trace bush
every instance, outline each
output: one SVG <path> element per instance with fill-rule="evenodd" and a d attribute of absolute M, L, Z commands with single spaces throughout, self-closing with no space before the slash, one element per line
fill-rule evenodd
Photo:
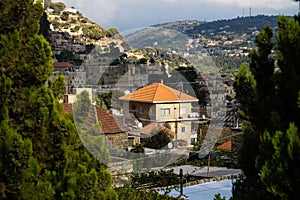
<path fill-rule="evenodd" d="M 89 27 L 85 27 L 82 29 L 84 36 L 88 37 L 92 39 L 100 39 L 104 37 L 105 35 L 104 31 L 100 29 L 95 28 L 97 27 L 90 26 Z"/>
<path fill-rule="evenodd" d="M 70 27 L 70 23 L 66 22 L 67 23 L 63 23 L 62 26 L 64 29 L 68 29 Z"/>
<path fill-rule="evenodd" d="M 115 28 L 110 28 L 110 29 L 106 31 L 106 35 L 107 37 L 111 37 L 118 34 L 120 32 Z"/>
<path fill-rule="evenodd" d="M 78 21 L 74 18 L 72 18 L 71 20 L 71 24 L 72 22 L 73 24 L 77 22 Z"/>
<path fill-rule="evenodd" d="M 148 200 L 154 200 L 152 199 L 159 200 L 175 200 L 180 198 L 173 197 L 166 195 L 159 194 L 158 192 L 152 190 L 148 191 L 144 190 L 138 190 L 134 188 L 132 188 L 128 186 L 124 186 L 120 188 L 117 188 L 116 190 L 117 194 L 118 192 L 119 200 L 129 200 L 127 199 L 134 200 L 141 200 L 139 199 Z"/>
<path fill-rule="evenodd" d="M 52 24 L 55 29 L 59 28 L 61 24 L 57 21 L 56 20 L 52 22 Z"/>
<path fill-rule="evenodd" d="M 50 8 L 54 10 L 53 14 L 60 14 L 62 10 L 63 11 L 66 7 L 66 5 L 64 3 L 60 2 L 56 3 L 52 2 L 50 5 Z"/>
<path fill-rule="evenodd" d="M 69 17 L 69 12 L 64 11 L 61 15 L 60 17 L 63 21 L 67 21 Z"/>

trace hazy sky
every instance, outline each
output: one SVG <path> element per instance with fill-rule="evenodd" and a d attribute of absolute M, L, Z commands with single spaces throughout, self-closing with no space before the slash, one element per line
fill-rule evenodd
<path fill-rule="evenodd" d="M 69 7 L 73 6 L 85 16 L 107 29 L 113 27 L 117 28 L 120 31 L 124 31 L 132 29 L 145 27 L 156 24 L 161 23 L 180 20 L 190 20 L 211 21 L 221 19 L 228 19 L 240 16 L 249 16 L 251 6 L 251 12 L 252 16 L 260 14 L 271 15 L 283 14 L 292 16 L 298 13 L 298 3 L 291 0 L 150 0 L 69 0 L 52 0 L 55 2 L 64 2 Z"/>

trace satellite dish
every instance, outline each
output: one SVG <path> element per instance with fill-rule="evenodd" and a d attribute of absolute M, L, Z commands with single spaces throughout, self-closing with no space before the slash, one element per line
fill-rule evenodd
<path fill-rule="evenodd" d="M 169 142 L 168 144 L 168 148 L 171 149 L 173 148 L 173 146 L 172 142 Z"/>
<path fill-rule="evenodd" d="M 139 122 L 138 124 L 138 128 L 142 128 L 143 126 L 143 124 Z"/>

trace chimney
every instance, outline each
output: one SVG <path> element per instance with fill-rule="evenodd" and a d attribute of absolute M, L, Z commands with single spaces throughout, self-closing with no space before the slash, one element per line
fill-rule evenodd
<path fill-rule="evenodd" d="M 163 84 L 163 80 L 162 78 L 160 83 Z"/>

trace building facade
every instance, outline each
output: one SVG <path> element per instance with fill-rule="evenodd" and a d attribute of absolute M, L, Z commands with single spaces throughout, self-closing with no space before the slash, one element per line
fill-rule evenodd
<path fill-rule="evenodd" d="M 193 104 L 198 105 L 198 99 L 180 91 L 174 89 L 165 85 L 161 82 L 162 83 L 154 83 L 139 89 L 127 95 L 120 97 L 123 102 L 124 114 L 125 118 L 125 122 L 129 123 L 131 121 L 138 120 L 144 127 L 152 123 L 158 123 L 167 124 L 170 128 L 175 134 L 175 145 L 189 146 L 197 140 L 197 133 L 192 131 L 192 122 L 199 119 L 193 116 L 192 110 Z"/>

